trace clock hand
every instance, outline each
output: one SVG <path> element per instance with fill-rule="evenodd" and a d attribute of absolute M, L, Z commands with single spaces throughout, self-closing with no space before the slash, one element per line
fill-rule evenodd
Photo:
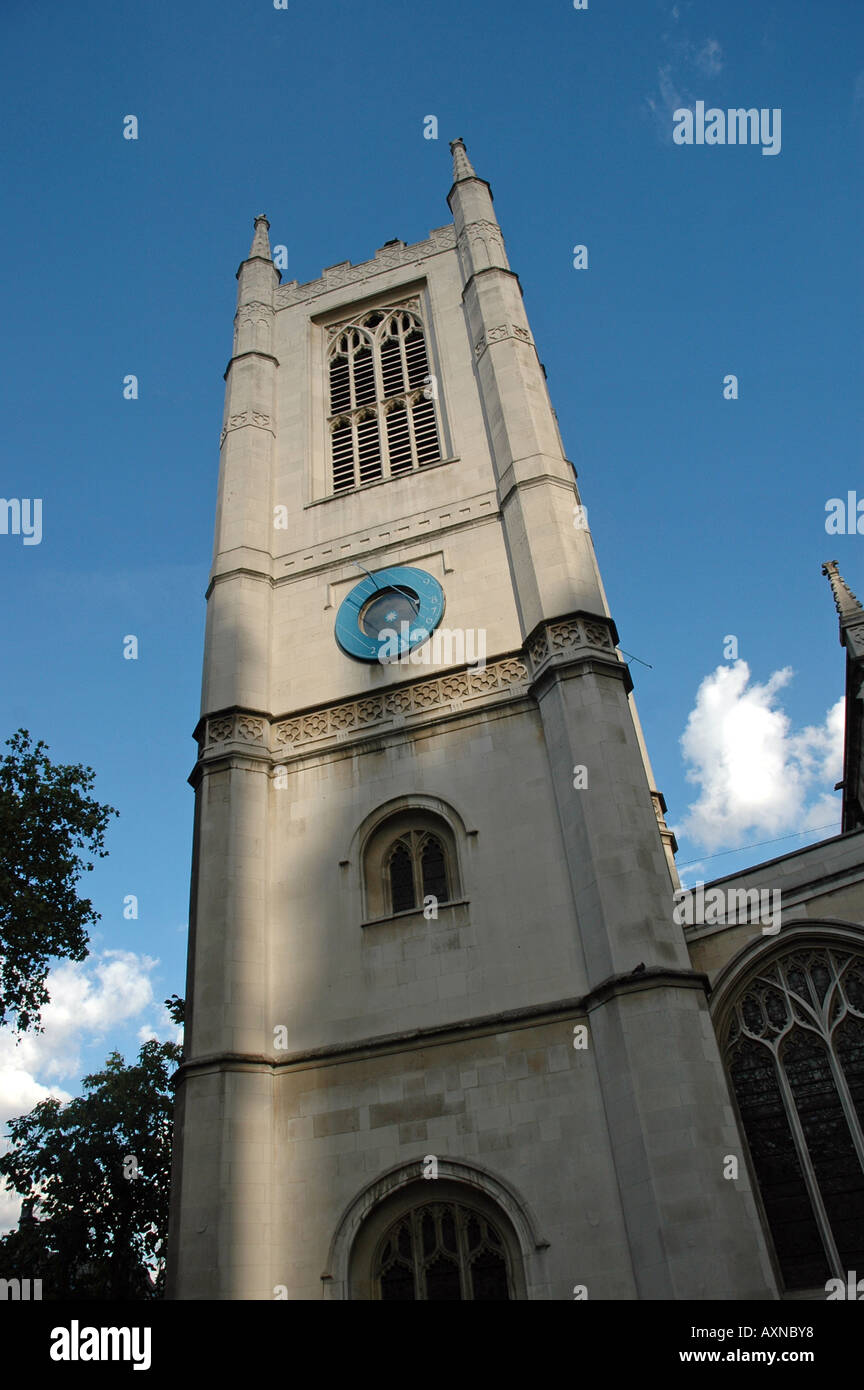
<path fill-rule="evenodd" d="M 387 587 L 403 594 L 409 601 L 415 609 L 415 613 L 419 613 L 420 609 L 420 601 L 416 598 L 407 590 L 392 581 L 388 583 Z M 376 589 L 380 588 L 377 581 L 370 571 L 358 561 L 351 561 L 356 567 L 361 568 L 372 581 Z"/>

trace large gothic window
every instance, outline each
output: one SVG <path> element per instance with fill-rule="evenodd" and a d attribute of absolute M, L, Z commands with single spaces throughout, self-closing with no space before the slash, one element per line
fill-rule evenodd
<path fill-rule="evenodd" d="M 513 1297 L 506 1245 L 493 1223 L 474 1209 L 455 1202 L 430 1202 L 410 1210 L 393 1222 L 380 1241 L 374 1263 L 374 1282 L 378 1297 L 385 1301 L 507 1301 Z"/>
<path fill-rule="evenodd" d="M 372 311 L 335 331 L 329 354 L 330 430 L 333 493 L 339 493 L 382 479 L 401 475 L 441 460 L 433 383 L 429 370 L 425 337 L 418 316 L 407 307 Z"/>
<path fill-rule="evenodd" d="M 773 960 L 748 981 L 735 1000 L 724 1029 L 724 1051 L 781 1272 L 788 1290 L 822 1286 L 831 1278 L 864 1268 L 864 956 L 834 948 L 796 949 Z"/>

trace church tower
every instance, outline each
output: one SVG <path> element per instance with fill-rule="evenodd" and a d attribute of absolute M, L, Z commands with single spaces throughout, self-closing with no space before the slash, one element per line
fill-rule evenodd
<path fill-rule="evenodd" d="M 250 256 L 240 267 L 233 354 L 228 365 L 198 748 L 185 1059 L 179 1079 L 168 1287 L 175 1299 L 321 1299 L 692 1299 L 777 1297 L 744 1162 L 731 1180 L 726 1157 L 742 1150 L 706 1001 L 706 978 L 693 970 L 673 909 L 672 839 L 649 771 L 588 528 L 490 194 L 457 139 L 449 222 L 413 246 L 391 240 L 364 264 L 338 263 L 312 283 L 280 285 L 263 216 L 257 217 Z"/>

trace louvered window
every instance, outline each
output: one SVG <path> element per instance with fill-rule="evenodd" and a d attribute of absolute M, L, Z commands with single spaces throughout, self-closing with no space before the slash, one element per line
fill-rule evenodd
<path fill-rule="evenodd" d="M 339 493 L 385 478 L 402 475 L 441 460 L 439 428 L 424 333 L 416 314 L 404 307 L 371 312 L 334 333 L 329 363 L 332 492 Z"/>

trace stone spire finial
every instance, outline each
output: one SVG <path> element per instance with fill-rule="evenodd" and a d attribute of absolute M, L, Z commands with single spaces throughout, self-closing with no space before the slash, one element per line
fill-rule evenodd
<path fill-rule="evenodd" d="M 842 625 L 850 621 L 860 621 L 864 615 L 864 609 L 839 572 L 837 562 L 831 561 L 823 564 L 822 573 L 829 578 L 837 611 Z"/>
<path fill-rule="evenodd" d="M 461 180 L 478 177 L 468 157 L 463 139 L 460 137 L 450 143 L 450 149 L 453 156 L 453 180 L 455 184 Z"/>
<path fill-rule="evenodd" d="M 260 214 L 254 218 L 254 234 L 248 260 L 258 256 L 271 261 L 271 252 L 268 233 L 270 225 L 266 215 Z"/>

